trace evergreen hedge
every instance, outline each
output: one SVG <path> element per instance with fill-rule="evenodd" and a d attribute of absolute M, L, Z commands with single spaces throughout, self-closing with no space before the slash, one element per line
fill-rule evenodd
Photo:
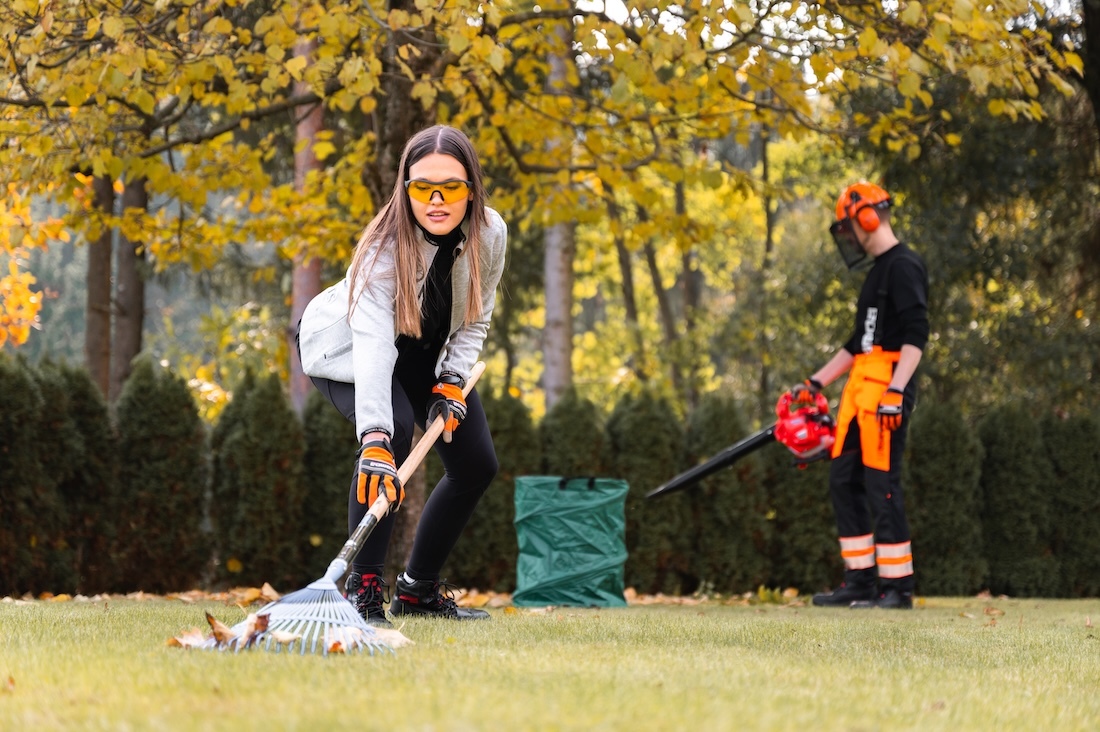
<path fill-rule="evenodd" d="M 768 501 L 757 461 L 745 458 L 709 477 L 684 493 L 654 500 L 665 502 L 683 501 L 691 513 L 692 532 L 691 571 L 713 590 L 724 593 L 738 593 L 754 590 L 768 580 L 770 569 L 769 551 L 773 526 L 767 519 Z M 687 424 L 685 465 L 696 465 L 712 457 L 749 434 L 735 401 L 715 393 L 704 397 L 690 416 Z"/>
<path fill-rule="evenodd" d="M 69 527 L 70 519 L 75 516 L 75 507 L 66 499 L 76 480 L 84 473 L 83 462 L 84 457 L 75 425 L 71 417 L 67 385 L 59 372 L 52 368 L 27 369 L 38 388 L 43 400 L 43 410 L 38 414 L 37 426 L 27 425 L 38 433 L 35 447 L 38 451 L 45 481 L 40 487 L 40 496 L 49 496 L 52 513 L 41 515 L 38 520 L 43 532 L 36 541 L 47 557 L 47 565 L 39 581 L 44 588 L 55 593 L 75 593 L 78 582 Z"/>
<path fill-rule="evenodd" d="M 985 453 L 981 466 L 982 506 L 982 526 L 985 554 L 989 562 L 989 588 L 993 593 L 1020 596 L 1055 596 L 1060 592 L 1059 567 L 1051 548 L 1052 533 L 1050 499 L 1051 483 L 1051 467 L 1037 422 L 1019 406 L 1009 404 L 993 408 L 979 423 L 979 434 Z"/>
<path fill-rule="evenodd" d="M 782 446 L 765 448 L 758 453 L 763 485 L 767 486 L 770 506 L 769 516 L 773 523 L 771 551 L 771 578 L 767 585 L 773 587 L 794 587 L 805 593 L 838 586 L 843 576 L 835 517 L 829 490 L 828 460 L 811 463 L 802 468 L 795 467 L 792 454 Z"/>
<path fill-rule="evenodd" d="M 278 589 L 296 588 L 310 580 L 301 560 L 310 538 L 302 531 L 302 516 L 305 493 L 302 477 L 305 440 L 301 424 L 292 409 L 277 374 L 259 378 L 246 377 L 233 396 L 234 409 L 223 412 L 216 448 L 213 452 L 216 467 L 211 514 L 218 536 L 220 577 L 233 583 L 254 586 L 269 582 Z"/>
<path fill-rule="evenodd" d="M 185 383 L 147 358 L 138 361 L 111 418 L 104 400 L 83 369 L 45 362 L 36 368 L 0 352 L 0 593 L 80 592 L 88 594 L 109 590 L 175 591 L 206 583 L 299 587 L 321 575 L 346 538 L 346 499 L 354 461 L 347 449 L 349 424 L 319 395 L 313 394 L 301 422 L 292 411 L 277 378 L 246 375 L 204 443 L 204 429 Z M 842 576 L 825 462 L 797 471 L 781 446 L 768 446 L 684 493 L 650 502 L 643 497 L 657 485 L 742 438 L 748 432 L 734 402 L 715 395 L 705 397 L 683 427 L 666 400 L 643 392 L 621 399 L 604 425 L 594 404 L 570 392 L 536 426 L 519 400 L 482 390 L 501 468 L 444 570 L 460 586 L 509 591 L 515 583 L 514 478 L 523 474 L 613 477 L 628 482 L 626 583 L 641 592 L 690 593 L 702 584 L 721 592 L 743 592 L 761 584 L 811 591 L 836 585 Z M 1045 416 L 1041 422 L 1018 406 L 1002 405 L 971 428 L 956 405 L 925 403 L 913 414 L 904 480 L 920 594 L 967 595 L 984 588 L 1014 596 L 1096 596 L 1100 591 L 1100 428 L 1094 416 Z M 429 457 L 429 476 L 441 473 Z"/>
<path fill-rule="evenodd" d="M 608 419 L 604 462 L 610 476 L 626 480 L 629 487 L 625 509 L 625 538 L 628 557 L 624 570 L 624 584 L 642 593 L 662 592 L 669 594 L 689 593 L 697 589 L 700 579 L 690 569 L 690 555 L 694 538 L 688 502 L 671 499 L 646 500 L 646 494 L 681 471 L 683 454 L 683 427 L 666 399 L 647 392 L 636 395 L 626 395 L 617 403 Z"/>
<path fill-rule="evenodd" d="M 917 593 L 933 595 L 968 595 L 981 590 L 988 575 L 988 563 L 983 553 L 981 516 L 983 512 L 981 478 L 983 449 L 979 438 L 965 422 L 958 405 L 923 401 L 911 416 L 904 482 L 906 507 L 911 529 Z"/>
<path fill-rule="evenodd" d="M 579 395 L 575 388 L 570 388 L 550 408 L 538 426 L 538 436 L 542 451 L 542 474 L 563 477 L 606 477 L 603 463 L 605 444 L 605 428 L 595 403 Z"/>
<path fill-rule="evenodd" d="M 1052 516 L 1052 548 L 1061 570 L 1061 589 L 1066 595 L 1080 597 L 1100 597 L 1100 424 L 1094 416 L 1080 416 L 1063 419 L 1050 415 L 1042 421 L 1042 435 L 1053 473 L 1048 492 Z"/>
<path fill-rule="evenodd" d="M 305 494 L 302 511 L 303 563 L 306 575 L 315 579 L 323 575 L 348 538 L 348 510 L 349 492 L 356 468 L 356 438 L 354 426 L 319 391 L 313 390 L 308 398 L 302 418 L 304 434 L 303 479 Z"/>
<path fill-rule="evenodd" d="M 118 483 L 118 441 L 106 401 L 84 368 L 62 363 L 44 362 L 40 367 L 43 372 L 54 372 L 67 398 L 68 421 L 71 427 L 67 453 L 79 469 L 68 471 L 68 476 L 57 485 L 66 509 L 67 518 L 64 534 L 72 552 L 75 591 L 87 595 L 109 591 L 115 587 L 119 570 L 113 552 L 117 536 L 117 519 L 119 508 Z"/>
<path fill-rule="evenodd" d="M 211 471 L 210 502 L 208 510 L 214 537 L 215 580 L 221 583 L 235 579 L 241 568 L 240 561 L 236 556 L 236 536 L 239 530 L 240 519 L 238 510 L 245 484 L 246 470 L 242 465 L 243 456 L 236 448 L 243 440 L 248 428 L 246 421 L 246 406 L 257 383 L 255 374 L 249 368 L 231 391 L 231 399 L 223 408 L 211 431 L 209 443 L 210 447 Z"/>
<path fill-rule="evenodd" d="M 206 435 L 195 401 L 185 381 L 145 357 L 139 357 L 114 406 L 118 433 L 118 527 L 115 554 L 120 560 L 120 590 L 160 592 L 184 590 L 197 586 L 209 559 L 210 536 L 204 528 L 203 509 L 207 482 Z"/>
<path fill-rule="evenodd" d="M 47 404 L 35 375 L 22 359 L 14 359 L 0 352 L 0 486 L 3 492 L 0 502 L 0 592 L 13 595 L 54 591 L 53 581 L 71 582 L 71 573 L 64 571 L 67 550 L 60 535 L 65 522 L 65 508 L 57 488 L 56 475 L 77 468 L 56 465 L 73 459 L 63 451 L 50 453 L 49 448 L 58 449 L 46 435 L 48 429 L 65 420 L 46 416 Z"/>

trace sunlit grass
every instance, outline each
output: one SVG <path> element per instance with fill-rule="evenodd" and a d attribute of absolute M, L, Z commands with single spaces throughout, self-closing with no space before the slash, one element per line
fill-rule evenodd
<path fill-rule="evenodd" d="M 935 730 L 1084 730 L 1100 728 L 1100 630 L 1100 602 L 956 599 L 929 599 L 913 612 L 829 610 L 799 606 L 651 605 L 620 609 L 494 610 L 491 622 L 409 621 L 401 630 L 416 643 L 394 653 L 327 657 L 279 654 L 254 650 L 238 654 L 167 647 L 166 640 L 192 627 L 205 627 L 204 609 L 230 624 L 245 617 L 241 609 L 216 603 L 185 604 L 174 600 L 0 603 L 0 729 L 127 729 L 586 730 L 590 729 Z"/>

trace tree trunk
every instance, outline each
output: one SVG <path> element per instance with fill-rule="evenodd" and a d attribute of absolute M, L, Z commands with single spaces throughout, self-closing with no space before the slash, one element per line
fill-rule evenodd
<path fill-rule="evenodd" d="M 141 241 L 132 241 L 120 232 L 118 248 L 116 252 L 116 277 L 114 301 L 114 334 L 111 354 L 110 403 L 116 400 L 130 374 L 133 360 L 142 350 L 145 294 L 144 268 L 145 256 L 145 244 Z M 148 195 L 143 177 L 128 183 L 122 195 L 122 212 L 124 217 L 128 211 L 142 215 L 148 210 Z"/>
<path fill-rule="evenodd" d="M 612 220 L 614 233 L 613 237 L 617 255 L 620 272 L 626 319 L 634 344 L 634 352 L 632 369 L 639 380 L 644 382 L 647 378 L 645 343 L 640 324 L 632 267 L 631 254 L 625 244 L 621 230 L 620 213 L 617 205 L 612 199 L 607 205 L 609 218 Z M 608 195 L 614 195 L 609 189 Z"/>
<path fill-rule="evenodd" d="M 104 398 L 108 398 L 110 387 L 111 340 L 111 319 L 112 229 L 104 226 L 96 240 L 88 242 L 88 260 L 86 276 L 85 342 L 84 347 L 86 367 L 92 380 L 100 390 Z M 107 215 L 113 213 L 114 203 L 113 181 L 108 178 L 96 177 L 92 184 L 95 208 Z"/>
<path fill-rule="evenodd" d="M 771 344 L 768 337 L 769 327 L 769 297 L 768 284 L 773 261 L 775 214 L 769 186 L 768 131 L 764 129 L 761 133 L 761 151 L 763 190 L 762 202 L 765 214 L 765 235 L 763 256 L 760 267 L 759 280 L 759 355 L 761 366 L 759 388 L 759 406 L 762 414 L 768 414 L 771 407 L 772 387 L 770 380 L 770 366 L 772 361 Z"/>
<path fill-rule="evenodd" d="M 544 366 L 543 381 L 546 409 L 549 410 L 571 385 L 573 380 L 571 363 L 573 330 L 572 310 L 573 300 L 573 264 L 575 249 L 574 225 L 570 223 L 558 223 L 545 230 L 545 252 L 544 265 L 545 287 L 545 322 L 543 336 L 543 348 Z"/>
<path fill-rule="evenodd" d="M 542 346 L 544 361 L 543 385 L 546 410 L 550 409 L 572 384 L 573 296 L 573 262 L 575 255 L 575 223 L 562 222 L 551 225 L 545 232 L 544 276 L 545 280 L 545 321 Z M 550 68 L 546 83 L 546 89 L 552 93 L 566 93 L 568 89 L 567 53 L 571 45 L 571 27 L 561 24 L 553 32 L 562 45 L 562 53 L 551 55 L 548 60 Z M 564 168 L 568 162 L 572 140 L 549 138 L 547 145 L 553 157 L 560 158 Z"/>
<path fill-rule="evenodd" d="M 307 305 L 321 290 L 322 263 L 320 259 L 299 255 L 293 260 L 290 322 L 287 331 L 289 362 L 289 394 L 291 406 L 299 416 L 303 415 L 312 384 L 308 376 L 304 374 L 297 346 L 297 326 Z M 296 141 L 294 162 L 295 190 L 299 193 L 305 193 L 308 174 L 321 168 L 314 152 L 314 144 L 323 127 L 323 108 L 319 103 L 309 108 L 297 108 Z M 295 47 L 295 57 L 305 57 L 309 63 L 316 46 L 316 41 L 305 41 Z M 304 94 L 309 90 L 305 82 L 296 82 L 294 94 Z"/>
<path fill-rule="evenodd" d="M 695 341 L 696 314 L 700 306 L 701 292 L 701 277 L 696 265 L 694 252 L 691 247 L 681 246 L 681 287 L 683 298 L 684 326 L 685 341 L 691 349 Z M 689 411 L 698 404 L 700 393 L 699 372 L 698 365 L 700 361 L 699 355 L 690 351 L 686 353 L 685 398 Z M 675 186 L 676 214 L 681 221 L 686 221 L 686 193 L 683 181 L 678 181 Z"/>

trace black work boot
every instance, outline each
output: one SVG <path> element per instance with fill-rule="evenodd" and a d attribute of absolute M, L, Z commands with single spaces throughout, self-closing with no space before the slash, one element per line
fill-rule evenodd
<path fill-rule="evenodd" d="M 392 623 L 387 619 L 384 606 L 386 584 L 380 576 L 372 574 L 364 575 L 353 572 L 348 575 L 345 585 L 347 599 L 353 603 L 361 617 L 369 624 L 381 627 L 392 627 Z"/>
<path fill-rule="evenodd" d="M 436 580 L 413 580 L 404 572 L 397 577 L 395 595 L 390 606 L 390 611 L 393 616 L 408 615 L 415 615 L 447 618 L 461 620 L 490 619 L 489 613 L 482 610 L 458 607 L 444 584 Z"/>
<path fill-rule="evenodd" d="M 874 599 L 854 602 L 849 606 L 854 609 L 870 609 L 874 608 L 891 609 L 912 609 L 912 593 L 894 588 L 886 588 Z"/>
<path fill-rule="evenodd" d="M 812 599 L 813 605 L 827 607 L 850 607 L 854 602 L 871 601 L 875 599 L 875 575 L 873 570 L 850 570 L 845 572 L 845 581 L 836 589 L 830 592 L 816 593 Z"/>

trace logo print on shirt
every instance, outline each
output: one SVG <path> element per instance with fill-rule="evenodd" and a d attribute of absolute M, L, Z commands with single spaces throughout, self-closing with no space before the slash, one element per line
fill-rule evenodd
<path fill-rule="evenodd" d="M 878 311 L 877 307 L 868 307 L 864 325 L 864 333 L 861 340 L 861 350 L 865 353 L 869 353 L 873 350 L 874 340 L 877 323 L 877 317 Z"/>

